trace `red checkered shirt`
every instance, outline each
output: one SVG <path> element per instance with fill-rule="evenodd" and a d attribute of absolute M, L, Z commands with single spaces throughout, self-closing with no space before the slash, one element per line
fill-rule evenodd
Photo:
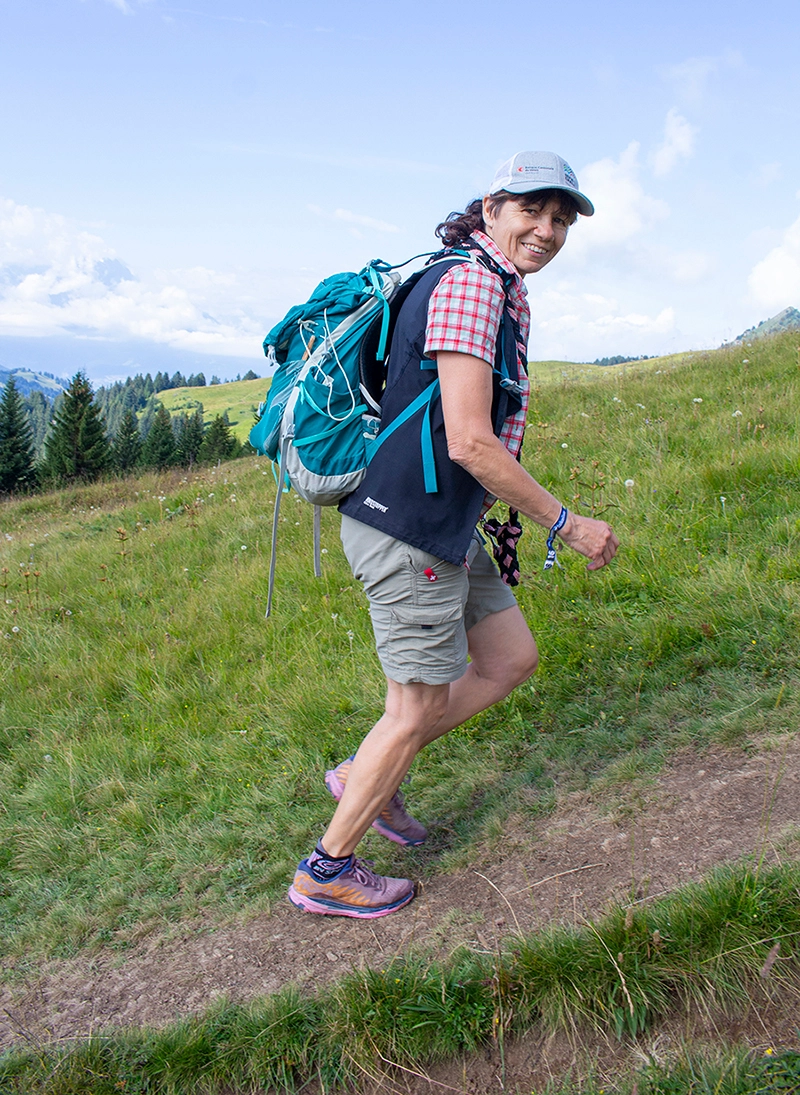
<path fill-rule="evenodd" d="M 436 286 L 429 300 L 426 332 L 425 355 L 432 356 L 438 351 L 452 351 L 475 356 L 494 366 L 498 332 L 506 296 L 501 278 L 478 262 L 466 262 L 448 270 Z M 509 311 L 519 326 L 518 360 L 520 365 L 521 409 L 505 420 L 498 438 L 513 456 L 518 458 L 523 442 L 529 399 L 529 385 L 526 368 L 530 313 L 524 281 L 516 269 L 492 240 L 481 231 L 475 231 L 471 236 L 501 268 L 515 276 L 508 290 Z M 496 499 L 487 494 L 484 512 Z"/>

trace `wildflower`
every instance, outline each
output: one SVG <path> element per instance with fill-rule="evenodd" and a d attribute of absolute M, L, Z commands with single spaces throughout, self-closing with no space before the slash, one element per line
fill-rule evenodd
<path fill-rule="evenodd" d="M 747 364 L 749 363 L 749 359 L 743 359 L 742 362 L 742 364 Z"/>
<path fill-rule="evenodd" d="M 630 489 L 634 487 L 635 483 L 633 479 L 630 478 L 625 480 L 624 484 L 626 488 Z"/>
<path fill-rule="evenodd" d="M 617 397 L 615 395 L 612 400 L 613 401 L 619 403 L 623 402 Z"/>
<path fill-rule="evenodd" d="M 323 549 L 325 548 L 321 549 L 321 554 L 326 554 L 328 553 L 328 549 Z"/>
<path fill-rule="evenodd" d="M 13 626 L 12 628 L 12 632 L 15 633 L 19 633 L 20 629 L 19 626 Z"/>
<path fill-rule="evenodd" d="M 52 756 L 48 754 L 45 754 L 43 758 L 44 761 L 50 763 L 48 762 L 52 762 Z"/>
<path fill-rule="evenodd" d="M 247 545 L 241 545 L 240 551 L 246 551 L 247 549 Z"/>
<path fill-rule="evenodd" d="M 644 405 L 640 403 L 636 403 L 636 406 L 641 409 L 645 409 L 645 407 Z"/>
<path fill-rule="evenodd" d="M 694 397 L 692 401 L 696 404 L 699 404 L 703 402 L 703 399 L 700 397 Z"/>
<path fill-rule="evenodd" d="M 732 413 L 732 417 L 740 417 L 742 416 L 742 412 L 738 409 L 733 412 Z"/>

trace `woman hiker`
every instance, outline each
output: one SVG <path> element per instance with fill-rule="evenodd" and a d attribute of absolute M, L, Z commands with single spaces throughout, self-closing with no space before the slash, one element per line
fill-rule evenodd
<path fill-rule="evenodd" d="M 552 152 L 518 152 L 499 169 L 486 197 L 472 201 L 463 214 L 452 213 L 435 231 L 448 249 L 459 249 L 450 262 L 436 262 L 423 273 L 401 308 L 392 340 L 382 412 L 382 429 L 438 378 L 441 395 L 429 403 L 436 490 L 428 491 L 431 462 L 420 443 L 420 415 L 411 418 L 380 446 L 361 485 L 341 503 L 343 547 L 353 571 L 367 593 L 378 653 L 387 681 L 385 711 L 353 756 L 326 774 L 326 785 L 339 806 L 315 850 L 300 862 L 288 895 L 304 911 L 361 918 L 383 917 L 410 902 L 416 892 L 412 880 L 379 876 L 353 854 L 370 825 L 398 844 L 414 847 L 426 839 L 426 828 L 407 813 L 398 789 L 418 752 L 431 742 L 502 699 L 536 671 L 537 646 L 510 589 L 489 556 L 476 525 L 497 498 L 549 531 L 549 561 L 554 560 L 554 536 L 587 558 L 592 572 L 608 564 L 617 552 L 618 540 L 607 523 L 570 512 L 519 463 L 529 392 L 526 368 L 530 315 L 523 278 L 539 272 L 557 256 L 579 214 L 590 217 L 594 211 L 567 162 Z M 514 559 L 506 555 L 501 569 L 514 570 Z"/>

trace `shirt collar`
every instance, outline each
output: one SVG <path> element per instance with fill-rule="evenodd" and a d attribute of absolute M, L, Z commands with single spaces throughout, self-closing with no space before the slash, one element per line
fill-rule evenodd
<path fill-rule="evenodd" d="M 527 288 L 523 279 L 519 272 L 490 237 L 480 230 L 476 230 L 471 233 L 473 238 L 488 255 L 505 271 L 515 276 L 515 287 L 523 296 L 527 296 Z"/>

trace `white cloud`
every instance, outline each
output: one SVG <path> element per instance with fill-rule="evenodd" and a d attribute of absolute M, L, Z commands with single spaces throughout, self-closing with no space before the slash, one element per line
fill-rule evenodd
<path fill-rule="evenodd" d="M 132 10 L 126 0 L 105 0 L 120 11 L 125 14 L 132 14 Z M 82 1 L 86 3 L 86 0 Z"/>
<path fill-rule="evenodd" d="M 690 57 L 685 61 L 662 70 L 664 74 L 673 85 L 682 101 L 696 105 L 705 98 L 710 78 L 725 68 L 740 68 L 744 64 L 741 55 L 735 51 L 729 51 L 721 56 Z"/>
<path fill-rule="evenodd" d="M 398 233 L 402 230 L 396 225 L 364 215 L 358 214 L 346 209 L 338 208 L 333 213 L 329 213 L 319 206 L 314 204 L 309 204 L 308 208 L 310 212 L 324 219 L 341 221 L 360 228 L 383 233 Z M 360 239 L 362 233 L 357 233 Z"/>
<path fill-rule="evenodd" d="M 266 322 L 259 315 L 261 302 L 287 291 L 287 286 L 267 285 L 264 275 L 221 273 L 203 268 L 155 272 L 141 279 L 132 274 L 100 237 L 87 232 L 70 219 L 0 198 L 0 334 L 38 336 L 69 333 L 106 338 L 142 338 L 176 347 L 217 354 L 249 355 L 262 340 Z M 307 295 L 308 287 L 298 287 L 299 297 Z"/>
<path fill-rule="evenodd" d="M 641 235 L 653 225 L 669 215 L 669 206 L 663 201 L 646 194 L 640 180 L 639 143 L 633 140 L 617 159 L 607 158 L 594 162 L 583 168 L 580 174 L 581 190 L 591 198 L 596 210 L 594 217 L 583 218 L 570 237 L 568 246 L 570 255 L 583 256 L 589 249 L 601 247 L 607 250 L 625 244 Z"/>
<path fill-rule="evenodd" d="M 534 360 L 557 359 L 590 360 L 610 354 L 628 353 L 634 355 L 655 352 L 663 346 L 664 336 L 674 331 L 676 315 L 672 306 L 663 307 L 653 315 L 621 308 L 619 300 L 600 294 L 577 291 L 570 283 L 561 283 L 558 287 L 549 289 L 536 298 L 533 308 L 533 319 L 530 352 Z"/>
<path fill-rule="evenodd" d="M 765 258 L 755 265 L 748 280 L 751 291 L 756 301 L 760 304 L 771 309 L 781 309 L 788 306 L 800 306 L 800 217 L 787 230 L 780 245 L 772 249 Z"/>
<path fill-rule="evenodd" d="M 779 180 L 782 176 L 782 170 L 780 162 L 775 161 L 763 164 L 754 175 L 754 180 L 759 187 L 766 187 Z"/>
<path fill-rule="evenodd" d="M 690 283 L 699 281 L 710 273 L 714 265 L 712 256 L 705 252 L 692 250 L 680 252 L 673 252 L 664 254 L 661 261 L 665 272 L 669 273 L 675 281 L 682 283 Z"/>
<path fill-rule="evenodd" d="M 334 214 L 334 218 L 350 223 L 381 232 L 388 233 L 397 233 L 401 231 L 399 227 L 390 223 L 366 216 L 360 215 L 344 209 L 337 209 Z"/>
<path fill-rule="evenodd" d="M 652 155 L 651 160 L 653 172 L 656 176 L 662 176 L 668 174 L 681 158 L 687 158 L 692 155 L 694 148 L 694 139 L 698 130 L 673 108 L 667 114 L 664 131 L 664 137 L 662 142 Z"/>

